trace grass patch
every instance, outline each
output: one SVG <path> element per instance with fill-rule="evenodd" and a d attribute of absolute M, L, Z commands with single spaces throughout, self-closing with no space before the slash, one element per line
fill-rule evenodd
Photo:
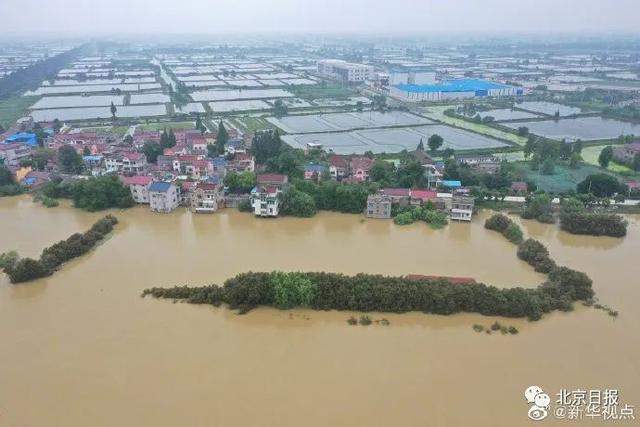
<path fill-rule="evenodd" d="M 344 86 L 333 84 L 327 84 L 324 88 L 322 85 L 306 86 L 297 86 L 287 89 L 292 92 L 298 97 L 306 99 L 324 98 L 328 97 L 339 98 L 346 98 L 354 95 L 356 93 L 349 88 Z"/>
<path fill-rule="evenodd" d="M 261 117 L 244 116 L 242 117 L 235 117 L 227 119 L 231 121 L 243 130 L 248 133 L 255 133 L 256 131 L 268 129 L 273 129 L 276 127 L 270 123 L 265 119 Z"/>
<path fill-rule="evenodd" d="M 517 167 L 524 172 L 526 180 L 533 182 L 541 189 L 547 192 L 559 193 L 571 190 L 575 190 L 577 184 L 585 179 L 589 175 L 603 172 L 601 168 L 585 163 L 581 163 L 579 168 L 572 169 L 565 165 L 560 163 L 556 164 L 554 174 L 550 175 L 543 175 L 540 170 L 536 171 L 531 170 L 527 162 L 517 162 Z"/>
<path fill-rule="evenodd" d="M 581 154 L 584 161 L 589 164 L 599 167 L 598 158 L 602 149 L 609 145 L 597 145 L 593 146 L 588 146 L 583 148 Z M 619 164 L 612 161 L 608 164 L 607 170 L 615 173 L 632 174 L 635 172 L 632 169 L 624 165 Z"/>
<path fill-rule="evenodd" d="M 10 127 L 18 119 L 26 115 L 28 108 L 36 102 L 41 97 L 37 96 L 16 96 L 4 100 L 0 100 L 0 123 L 5 129 Z"/>
<path fill-rule="evenodd" d="M 147 123 L 143 123 L 139 125 L 139 129 L 140 128 L 145 131 L 161 131 L 166 128 L 167 129 L 195 129 L 195 121 L 185 121 L 183 122 L 167 122 Z"/>

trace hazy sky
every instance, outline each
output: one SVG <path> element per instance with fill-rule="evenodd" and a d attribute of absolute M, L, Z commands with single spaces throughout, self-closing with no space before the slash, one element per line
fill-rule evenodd
<path fill-rule="evenodd" d="M 353 32 L 388 33 L 468 31 L 513 32 L 574 32 L 578 31 L 605 32 L 614 31 L 637 32 L 640 12 L 640 0 L 0 0 L 0 11 L 4 32 L 23 33 L 59 32 L 68 34 L 151 33 L 300 32 Z"/>

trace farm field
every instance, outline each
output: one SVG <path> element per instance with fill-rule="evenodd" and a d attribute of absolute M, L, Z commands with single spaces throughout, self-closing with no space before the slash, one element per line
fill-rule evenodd
<path fill-rule="evenodd" d="M 538 188 L 548 192 L 558 193 L 575 190 L 577 184 L 585 179 L 589 174 L 602 173 L 603 170 L 599 167 L 583 163 L 576 169 L 572 169 L 562 164 L 556 165 L 554 174 L 550 175 L 543 175 L 540 170 L 536 171 L 531 170 L 527 163 L 522 163 L 518 164 L 524 172 L 527 180 L 536 184 Z"/>
<path fill-rule="evenodd" d="M 432 123 L 432 121 L 412 114 L 398 111 L 393 111 L 385 113 L 381 113 L 376 111 L 369 111 L 367 112 L 352 112 L 304 115 L 293 115 L 280 118 L 272 117 L 268 118 L 267 120 L 287 133 L 305 133 L 320 132 L 341 131 L 365 128 L 372 128 L 394 126 L 406 126 L 426 124 Z"/>
<path fill-rule="evenodd" d="M 251 133 L 261 130 L 275 128 L 275 126 L 269 122 L 264 118 L 260 117 L 248 116 L 235 117 L 231 117 L 227 119 L 229 121 L 246 132 Z"/>
<path fill-rule="evenodd" d="M 218 101 L 229 100 L 252 99 L 259 99 L 278 98 L 293 97 L 293 94 L 285 90 L 275 88 L 277 89 L 259 89 L 237 90 L 212 90 L 198 91 L 191 93 L 191 98 L 195 101 Z"/>
<path fill-rule="evenodd" d="M 480 117 L 484 118 L 488 116 L 493 117 L 495 121 L 514 120 L 527 119 L 531 119 L 540 118 L 541 116 L 532 113 L 516 110 L 506 109 L 496 109 L 484 111 L 479 112 Z"/>
<path fill-rule="evenodd" d="M 18 119 L 26 115 L 29 107 L 31 105 L 39 98 L 37 97 L 27 97 L 19 96 L 1 100 L 0 101 L 0 125 L 5 128 L 7 128 L 11 125 Z"/>
<path fill-rule="evenodd" d="M 579 108 L 556 103 L 541 101 L 540 102 L 534 101 L 530 101 L 526 102 L 515 104 L 515 107 L 529 111 L 548 115 L 553 116 L 558 111 L 561 117 L 569 116 L 582 113 L 580 108 Z"/>
<path fill-rule="evenodd" d="M 117 106 L 123 105 L 124 97 L 123 95 L 105 95 L 83 96 L 51 96 L 43 97 L 30 108 L 33 109 L 49 109 L 62 108 L 85 107 L 94 107 L 109 106 L 112 102 Z"/>
<path fill-rule="evenodd" d="M 261 100 L 239 100 L 237 101 L 225 101 L 211 102 L 208 104 L 211 109 L 214 113 L 223 113 L 237 111 L 264 110 L 270 110 L 272 106 Z"/>
<path fill-rule="evenodd" d="M 621 135 L 629 135 L 631 134 L 640 135 L 640 125 L 613 119 L 607 119 L 600 117 L 581 117 L 577 118 L 572 118 L 556 120 L 538 121 L 511 123 L 505 123 L 502 125 L 515 129 L 521 126 L 525 126 L 529 128 L 529 132 L 543 137 L 560 140 L 565 139 L 571 140 L 580 139 L 584 141 L 595 140 L 613 139 Z"/>
<path fill-rule="evenodd" d="M 443 137 L 444 141 L 443 148 L 452 148 L 456 150 L 464 150 L 494 148 L 505 147 L 509 145 L 497 140 L 473 133 L 443 125 L 427 125 L 415 127 L 393 128 L 358 130 L 346 132 L 335 132 L 308 134 L 285 135 L 282 137 L 283 141 L 296 148 L 305 148 L 308 143 L 322 144 L 326 150 L 331 150 L 338 154 L 361 154 L 367 151 L 371 151 L 375 153 L 391 153 L 415 149 L 421 140 L 425 143 L 431 135 L 437 134 Z"/>
<path fill-rule="evenodd" d="M 482 124 L 472 122 L 455 117 L 451 117 L 444 114 L 445 110 L 452 108 L 451 104 L 443 106 L 431 106 L 423 109 L 423 115 L 432 119 L 437 120 L 449 125 L 468 130 L 491 137 L 506 140 L 515 144 L 524 145 L 527 139 L 526 137 L 521 137 L 515 134 L 498 129 Z M 523 126 L 519 122 L 517 126 Z"/>
<path fill-rule="evenodd" d="M 104 107 L 59 108 L 55 109 L 45 109 L 32 111 L 31 115 L 35 121 L 51 121 L 55 119 L 64 120 L 78 120 L 101 119 L 112 117 L 109 105 Z M 154 105 L 132 106 L 121 106 L 117 107 L 116 117 L 139 117 L 162 116 L 167 114 L 165 104 L 152 104 Z"/>
<path fill-rule="evenodd" d="M 57 86 L 43 86 L 33 91 L 27 93 L 28 96 L 35 95 L 71 94 L 74 93 L 91 93 L 110 92 L 114 89 L 118 89 L 124 92 L 135 92 L 141 90 L 160 89 L 160 84 L 156 83 L 143 83 L 141 84 L 132 84 L 96 85 Z"/>

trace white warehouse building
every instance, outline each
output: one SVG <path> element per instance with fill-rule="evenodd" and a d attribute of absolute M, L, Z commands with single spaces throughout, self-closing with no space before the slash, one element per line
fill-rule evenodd
<path fill-rule="evenodd" d="M 356 83 L 374 79 L 374 67 L 369 65 L 359 64 L 347 62 L 343 60 L 332 59 L 318 60 L 317 68 L 318 73 L 325 76 L 339 80 L 346 83 Z"/>
<path fill-rule="evenodd" d="M 403 84 L 419 85 L 434 84 L 437 82 L 436 77 L 436 72 L 430 69 L 418 68 L 411 68 L 404 67 L 400 68 L 392 68 L 389 72 L 389 84 L 392 86 Z"/>

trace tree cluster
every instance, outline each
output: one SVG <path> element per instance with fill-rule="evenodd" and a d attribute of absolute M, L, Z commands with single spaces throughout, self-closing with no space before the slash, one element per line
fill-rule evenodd
<path fill-rule="evenodd" d="M 562 229 L 573 234 L 600 236 L 623 237 L 627 234 L 627 223 L 622 216 L 614 214 L 592 212 L 588 212 L 580 201 L 573 199 L 569 199 L 562 202 L 560 213 L 560 225 Z"/>
<path fill-rule="evenodd" d="M 73 200 L 75 207 L 89 211 L 98 211 L 111 208 L 125 208 L 132 207 L 135 203 L 128 187 L 123 184 L 116 176 L 93 177 L 92 178 L 72 181 L 63 181 L 59 179 L 54 180 L 44 185 L 40 191 L 43 195 L 54 199 L 59 198 L 69 198 Z"/>
<path fill-rule="evenodd" d="M 515 244 L 520 244 L 523 240 L 523 234 L 521 228 L 505 215 L 498 213 L 493 215 L 485 221 L 485 228 L 499 232 L 505 236 L 510 241 Z"/>
<path fill-rule="evenodd" d="M 284 309 L 303 306 L 318 310 L 343 310 L 367 312 L 372 311 L 401 313 L 411 311 L 448 315 L 460 312 L 468 312 L 509 317 L 527 317 L 536 321 L 545 313 L 555 310 L 569 310 L 573 301 L 592 297 L 591 282 L 586 275 L 565 268 L 555 271 L 549 282 L 534 289 L 514 288 L 498 288 L 480 283 L 464 284 L 453 284 L 445 279 L 414 279 L 366 274 L 348 275 L 319 272 L 296 272 L 244 273 L 227 280 L 222 287 L 216 285 L 196 287 L 152 288 L 143 291 L 143 296 L 149 295 L 159 298 L 181 299 L 194 304 L 211 304 L 217 306 L 224 302 L 232 308 L 245 312 L 257 306 L 272 306 Z"/>
<path fill-rule="evenodd" d="M 444 227 L 448 222 L 447 215 L 443 212 L 436 210 L 435 206 L 430 202 L 427 202 L 424 206 L 411 208 L 398 213 L 394 216 L 394 223 L 398 225 L 406 225 L 411 224 L 417 221 L 422 221 L 428 224 L 431 228 L 438 229 Z"/>
<path fill-rule="evenodd" d="M 113 215 L 108 215 L 98 221 L 86 233 L 75 233 L 65 240 L 60 241 L 51 246 L 44 249 L 41 254 L 38 260 L 30 258 L 21 258 L 14 253 L 4 254 L 0 258 L 3 258 L 3 267 L 5 272 L 9 277 L 11 283 L 18 283 L 25 282 L 48 276 L 52 274 L 64 263 L 74 258 L 76 258 L 86 253 L 90 250 L 110 232 L 118 221 Z"/>

